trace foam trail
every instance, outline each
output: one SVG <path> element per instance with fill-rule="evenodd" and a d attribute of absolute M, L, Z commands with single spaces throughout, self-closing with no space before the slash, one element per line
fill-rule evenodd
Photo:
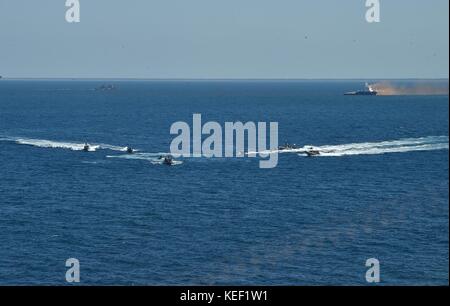
<path fill-rule="evenodd" d="M 123 147 L 117 146 L 106 144 L 99 144 L 99 147 L 102 149 L 106 149 L 116 151 L 126 152 L 127 151 L 127 147 Z M 138 151 L 140 150 L 133 149 L 133 151 Z"/>
<path fill-rule="evenodd" d="M 320 151 L 320 156 L 335 156 L 358 155 L 367 155 L 393 153 L 398 153 L 418 151 L 447 150 L 449 149 L 449 136 L 427 136 L 429 137 L 409 138 L 389 141 L 373 142 L 355 143 L 336 145 L 323 145 L 321 146 L 307 145 L 301 148 L 296 149 L 278 150 L 268 150 L 257 152 L 249 152 L 245 154 L 272 154 L 276 153 L 281 154 L 296 153 L 302 156 L 306 156 L 305 152 L 311 149 Z"/>
<path fill-rule="evenodd" d="M 153 164 L 156 165 L 162 165 L 164 164 L 163 160 L 155 160 L 150 162 Z M 172 162 L 172 166 L 179 165 L 180 165 L 184 162 L 180 161 L 175 161 L 175 160 Z"/>
<path fill-rule="evenodd" d="M 108 155 L 107 158 L 129 159 L 132 160 L 145 160 L 150 162 L 153 164 L 163 164 L 163 159 L 160 157 L 165 156 L 170 154 L 161 152 L 159 153 L 137 153 L 133 154 L 117 155 Z M 173 161 L 173 165 L 178 165 L 182 164 L 182 161 Z"/>
<path fill-rule="evenodd" d="M 46 148 L 53 148 L 68 149 L 76 151 L 82 151 L 84 147 L 84 143 L 61 142 L 47 140 L 39 139 L 31 139 L 19 138 L 14 141 L 18 144 L 25 145 L 29 145 L 37 147 Z M 97 145 L 90 145 L 89 151 L 93 152 L 94 151 L 95 151 L 100 147 Z"/>
<path fill-rule="evenodd" d="M 332 156 L 336 157 L 354 155 L 371 155 L 393 153 L 402 153 L 418 151 L 447 150 L 449 149 L 449 136 L 430 136 L 428 137 L 403 139 L 390 141 L 374 142 L 356 143 L 337 145 L 311 146 L 306 146 L 299 151 L 301 153 L 310 148 L 320 151 L 320 156 Z"/>
<path fill-rule="evenodd" d="M 67 149 L 75 151 L 83 151 L 85 143 L 55 141 L 43 139 L 37 139 L 14 137 L 1 137 L 0 141 L 9 141 L 14 142 L 21 145 L 27 145 L 44 148 L 52 148 Z M 90 146 L 89 151 L 93 152 L 99 149 L 104 149 L 116 151 L 120 151 L 124 152 L 128 148 L 124 147 L 115 146 L 107 144 L 92 144 L 91 142 Z"/>

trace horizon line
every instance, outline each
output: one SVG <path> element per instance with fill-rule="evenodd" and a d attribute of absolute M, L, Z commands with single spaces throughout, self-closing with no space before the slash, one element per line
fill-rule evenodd
<path fill-rule="evenodd" d="M 354 80 L 358 81 L 363 80 L 372 80 L 376 81 L 385 80 L 433 80 L 449 81 L 449 77 L 437 77 L 433 78 L 421 77 L 395 77 L 385 78 L 375 77 L 371 78 L 369 77 L 347 78 L 151 78 L 129 77 L 5 77 L 0 75 L 0 80 L 137 80 L 160 81 L 341 81 L 339 80 L 345 81 Z"/>

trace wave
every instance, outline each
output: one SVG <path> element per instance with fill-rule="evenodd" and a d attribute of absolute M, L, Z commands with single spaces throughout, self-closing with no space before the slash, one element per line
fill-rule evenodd
<path fill-rule="evenodd" d="M 166 153 L 160 152 L 158 153 L 137 153 L 133 154 L 117 155 L 109 155 L 105 157 L 110 158 L 128 159 L 135 160 L 145 160 L 150 162 L 153 164 L 163 164 L 164 159 L 160 157 L 168 155 L 171 153 Z M 173 160 L 173 165 L 179 165 L 183 163 L 182 161 L 177 161 Z"/>
<path fill-rule="evenodd" d="M 417 151 L 448 150 L 449 148 L 449 136 L 426 136 L 428 137 L 412 138 L 408 138 L 388 141 L 374 142 L 353 143 L 336 145 L 320 145 L 322 146 L 308 145 L 300 148 L 283 150 L 268 150 L 256 152 L 248 152 L 247 155 L 252 154 L 272 154 L 277 153 L 281 154 L 290 153 L 296 153 L 301 156 L 307 156 L 304 151 L 313 150 L 321 151 L 319 156 L 336 156 L 359 155 L 369 155 L 393 153 L 401 153 Z"/>
<path fill-rule="evenodd" d="M 18 137 L 1 137 L 0 141 L 9 141 L 14 142 L 21 145 L 28 145 L 43 148 L 48 148 L 67 149 L 75 151 L 83 151 L 85 143 L 55 141 L 43 139 L 22 138 Z M 95 144 L 89 143 L 90 148 L 89 149 L 90 152 L 93 152 L 99 149 L 102 149 L 125 152 L 128 149 L 125 147 L 123 147 L 106 144 Z"/>
<path fill-rule="evenodd" d="M 338 145 L 308 146 L 298 150 L 300 150 L 300 155 L 307 155 L 301 152 L 302 151 L 312 148 L 316 150 L 320 151 L 320 156 L 333 156 L 337 157 L 341 156 L 358 155 L 372 155 L 392 153 L 402 153 L 418 151 L 449 150 L 449 136 L 427 136 L 429 137 L 414 138 L 410 138 L 390 141 L 374 142 L 354 143 Z"/>
<path fill-rule="evenodd" d="M 320 145 L 322 146 L 307 145 L 301 148 L 285 150 L 269 150 L 257 152 L 249 152 L 245 155 L 254 154 L 295 153 L 301 156 L 306 156 L 305 152 L 312 149 L 320 152 L 319 156 L 332 157 L 355 155 L 369 155 L 393 153 L 401 153 L 418 151 L 449 150 L 449 136 L 429 136 L 417 138 L 408 138 L 396 140 L 373 142 L 354 143 L 334 145 Z M 27 145 L 44 148 L 50 148 L 67 149 L 75 151 L 83 151 L 85 143 L 54 141 L 42 139 L 38 139 L 14 137 L 0 137 L 0 141 L 7 141 L 14 142 L 21 145 Z M 165 152 L 151 153 L 146 153 L 138 151 L 134 154 L 112 155 L 108 155 L 107 158 L 115 158 L 130 159 L 147 160 L 154 164 L 159 164 L 163 162 L 160 157 L 170 154 Z M 126 152 L 127 147 L 124 147 L 101 143 L 95 144 L 90 143 L 89 151 L 92 152 L 101 149 L 122 152 Z M 175 164 L 181 164 L 181 161 L 175 161 Z M 175 158 L 180 156 L 174 156 Z"/>
<path fill-rule="evenodd" d="M 127 147 L 116 146 L 107 144 L 100 143 L 102 144 L 99 144 L 99 148 L 101 149 L 105 149 L 114 151 L 118 151 L 125 152 L 127 151 Z M 134 152 L 138 152 L 140 150 L 132 148 Z"/>

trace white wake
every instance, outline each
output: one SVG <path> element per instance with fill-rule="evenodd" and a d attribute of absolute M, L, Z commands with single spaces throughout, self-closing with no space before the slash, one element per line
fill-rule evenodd
<path fill-rule="evenodd" d="M 137 153 L 133 154 L 115 155 L 109 155 L 105 157 L 110 158 L 117 158 L 121 159 L 138 160 L 144 160 L 148 161 L 153 164 L 164 164 L 164 157 L 170 154 L 168 153 L 161 152 L 157 153 Z M 183 163 L 184 162 L 180 161 L 173 160 L 173 165 L 179 165 Z"/>
<path fill-rule="evenodd" d="M 268 150 L 256 152 L 249 152 L 246 154 L 272 154 L 277 153 L 281 154 L 288 153 L 295 153 L 301 156 L 307 156 L 306 151 L 312 150 L 319 151 L 321 154 L 316 156 L 336 156 L 334 157 L 353 155 L 369 155 L 395 153 L 401 153 L 419 151 L 448 150 L 449 148 L 449 136 L 426 136 L 428 137 L 412 138 L 408 138 L 396 140 L 373 142 L 354 143 L 333 145 L 322 145 L 318 146 L 314 145 L 306 145 L 300 148 L 281 150 Z"/>
<path fill-rule="evenodd" d="M 85 143 L 69 142 L 59 141 L 55 141 L 43 139 L 38 139 L 15 137 L 1 137 L 0 141 L 9 141 L 14 142 L 21 145 L 26 145 L 38 147 L 43 148 L 48 148 L 67 149 L 75 151 L 81 151 L 84 149 Z M 88 143 L 89 147 L 89 151 L 93 152 L 99 149 L 104 149 L 124 152 L 128 149 L 125 147 L 123 147 L 106 144 L 98 144 Z"/>
<path fill-rule="evenodd" d="M 321 156 L 337 156 L 360 155 L 371 155 L 393 153 L 402 153 L 418 151 L 447 150 L 449 149 L 449 140 L 448 136 L 428 136 L 430 137 L 412 138 L 389 141 L 375 142 L 355 143 L 339 145 L 328 145 L 313 147 L 314 149 L 319 151 Z"/>

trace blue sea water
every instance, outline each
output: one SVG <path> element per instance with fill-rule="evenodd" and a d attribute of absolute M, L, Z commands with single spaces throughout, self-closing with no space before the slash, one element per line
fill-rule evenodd
<path fill-rule="evenodd" d="M 360 81 L 151 81 L 1 80 L 0 85 L 0 284 L 65 284 L 65 261 L 69 258 L 78 258 L 81 266 L 81 284 L 205 285 L 324 285 L 366 284 L 366 259 L 377 258 L 381 266 L 381 285 L 449 284 L 449 214 L 448 96 L 384 96 L 372 97 L 342 96 L 343 92 L 361 88 Z M 173 135 L 168 132 L 175 121 L 191 122 L 193 113 L 201 113 L 203 121 L 279 122 L 279 141 L 333 148 L 337 154 L 311 158 L 293 154 L 280 154 L 278 166 L 273 169 L 260 169 L 257 158 L 183 158 L 181 164 L 171 167 L 152 162 L 160 152 L 168 152 Z M 93 89 L 105 83 L 116 85 L 116 90 L 98 92 Z M 138 154 L 128 157 L 122 150 L 127 144 L 139 150 Z M 92 152 L 79 151 L 85 141 L 99 146 Z"/>

